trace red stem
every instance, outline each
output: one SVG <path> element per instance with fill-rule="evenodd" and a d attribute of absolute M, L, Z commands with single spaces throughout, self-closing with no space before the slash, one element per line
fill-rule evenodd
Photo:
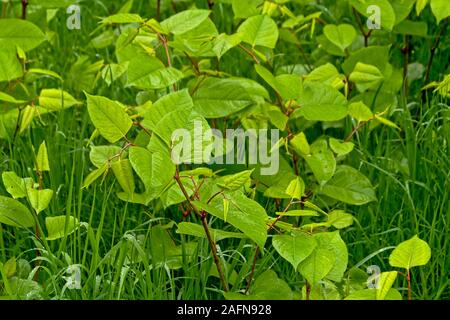
<path fill-rule="evenodd" d="M 21 0 L 22 8 L 22 19 L 24 19 L 25 21 L 26 17 L 26 11 L 28 4 L 28 0 Z"/>

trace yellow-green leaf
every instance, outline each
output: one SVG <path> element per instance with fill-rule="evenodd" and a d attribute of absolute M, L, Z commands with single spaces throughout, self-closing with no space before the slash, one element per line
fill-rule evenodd
<path fill-rule="evenodd" d="M 431 257 L 431 250 L 428 244 L 416 235 L 408 240 L 401 243 L 394 249 L 389 258 L 389 262 L 391 266 L 396 267 L 403 268 L 408 270 L 413 267 L 418 266 L 422 266 L 428 263 Z"/>

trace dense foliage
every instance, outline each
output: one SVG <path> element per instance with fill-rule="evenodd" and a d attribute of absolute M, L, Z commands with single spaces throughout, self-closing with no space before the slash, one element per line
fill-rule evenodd
<path fill-rule="evenodd" d="M 243 0 L 13 1 L 3 1 L 0 31 L 0 168 L 3 184 L 0 188 L 0 297 L 18 299 L 338 299 L 448 299 L 449 151 L 449 112 L 447 100 L 450 95 L 448 20 L 450 8 L 446 0 Z M 234 145 L 244 141 L 236 155 Z M 258 140 L 258 152 L 250 148 Z"/>

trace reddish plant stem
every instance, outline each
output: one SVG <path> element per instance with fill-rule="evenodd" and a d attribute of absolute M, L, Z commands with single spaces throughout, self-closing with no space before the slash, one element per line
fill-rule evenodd
<path fill-rule="evenodd" d="M 26 19 L 27 9 L 28 4 L 28 0 L 21 0 L 22 8 L 22 17 L 20 17 L 24 20 Z"/>
<path fill-rule="evenodd" d="M 157 33 L 158 36 L 164 48 L 167 60 L 167 65 L 168 67 L 172 67 L 172 64 L 171 57 L 168 45 L 168 41 L 166 37 L 163 35 L 159 33 Z M 173 86 L 174 91 L 177 91 L 177 87 L 176 82 Z"/>
<path fill-rule="evenodd" d="M 252 264 L 251 272 L 249 278 L 245 292 L 245 293 L 249 293 L 248 292 L 251 286 L 253 279 L 256 267 L 257 259 L 259 255 L 261 250 L 259 246 L 256 247 L 258 248 L 256 248 Z"/>
<path fill-rule="evenodd" d="M 408 68 L 410 56 L 410 39 L 408 35 L 405 35 L 404 40 L 404 47 L 402 48 L 402 52 L 404 56 L 403 75 L 403 90 L 405 98 L 407 97 L 408 91 Z"/>
<path fill-rule="evenodd" d="M 344 142 L 348 142 L 351 141 L 352 137 L 363 127 L 365 126 L 367 122 L 363 121 L 357 125 L 357 126 L 353 128 L 352 132 L 345 138 Z"/>
<path fill-rule="evenodd" d="M 156 20 L 158 21 L 160 20 L 161 8 L 161 0 L 157 0 L 156 7 Z"/>
<path fill-rule="evenodd" d="M 260 61 L 259 60 L 253 52 L 241 44 L 239 44 L 239 48 L 240 48 L 245 52 L 253 59 L 256 64 L 260 64 Z"/>
<path fill-rule="evenodd" d="M 292 159 L 293 161 L 293 166 L 295 175 L 299 176 L 299 170 L 298 166 L 299 158 L 296 152 L 294 150 Z M 289 140 L 293 138 L 294 136 L 290 127 L 289 124 L 286 125 L 289 136 L 288 134 L 288 138 Z"/>
<path fill-rule="evenodd" d="M 408 285 L 408 300 L 411 301 L 412 299 L 411 281 L 411 274 L 409 269 L 406 276 L 406 277 Z"/>
<path fill-rule="evenodd" d="M 208 240 L 213 257 L 215 263 L 218 271 L 219 277 L 225 292 L 228 292 L 229 290 L 228 284 L 225 278 L 225 275 L 220 262 L 216 245 L 212 237 L 210 232 L 209 227 L 207 220 L 207 214 L 204 210 L 200 211 L 192 202 L 190 197 L 183 184 L 182 183 L 179 173 L 179 169 L 177 165 L 176 172 L 174 178 L 179 186 L 183 194 L 190 206 L 194 211 L 196 215 L 200 217 L 207 239 Z"/>
<path fill-rule="evenodd" d="M 36 172 L 38 179 L 39 190 L 43 190 L 44 186 L 43 185 L 43 173 L 40 169 L 36 162 Z M 36 211 L 36 221 L 35 232 L 35 236 L 38 242 L 40 241 L 40 234 L 39 221 L 38 214 Z M 38 282 L 39 278 L 39 271 L 40 261 L 36 260 L 35 266 L 37 269 L 33 279 L 37 282 Z M 40 257 L 41 255 L 39 248 L 37 248 L 36 251 L 36 258 Z"/>
<path fill-rule="evenodd" d="M 163 35 L 159 33 L 157 33 L 157 35 L 160 40 L 160 41 L 164 48 L 167 59 L 167 63 L 168 67 L 172 67 L 170 52 L 169 51 L 167 38 Z"/>
<path fill-rule="evenodd" d="M 308 282 L 307 280 L 306 282 L 306 300 L 310 301 L 308 300 L 310 300 L 311 286 Z"/>
<path fill-rule="evenodd" d="M 442 36 L 444 35 L 448 25 L 448 22 L 449 18 L 446 18 L 443 24 L 439 34 L 437 37 L 435 42 L 433 46 L 430 51 L 430 57 L 427 66 L 426 74 L 425 79 L 425 84 L 429 84 L 428 83 L 430 79 L 431 71 L 436 51 L 438 48 L 441 41 Z"/>
<path fill-rule="evenodd" d="M 193 59 L 189 54 L 185 52 L 186 57 L 188 58 L 192 65 L 194 69 L 194 71 L 196 75 L 200 75 L 200 70 L 198 62 Z"/>
<path fill-rule="evenodd" d="M 2 2 L 2 16 L 0 17 L 4 18 L 6 17 L 8 2 Z"/>
<path fill-rule="evenodd" d="M 353 8 L 352 10 L 359 28 L 364 38 L 364 43 L 365 47 L 368 47 L 368 42 L 371 35 L 373 31 L 372 29 L 367 32 L 365 32 L 363 25 L 356 10 Z"/>
<path fill-rule="evenodd" d="M 136 126 L 144 131 L 147 135 L 151 137 L 152 135 L 148 129 L 143 126 L 140 122 L 137 121 L 132 123 L 134 124 L 132 125 Z"/>

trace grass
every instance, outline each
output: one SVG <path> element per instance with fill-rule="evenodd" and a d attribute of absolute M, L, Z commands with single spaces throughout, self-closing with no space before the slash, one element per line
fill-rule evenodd
<path fill-rule="evenodd" d="M 87 225 L 61 241 L 38 244 L 31 232 L 0 226 L 0 260 L 5 261 L 11 257 L 40 260 L 39 277 L 44 285 L 44 298 L 83 299 L 223 299 L 218 278 L 209 275 L 214 264 L 206 240 L 199 242 L 194 255 L 200 257 L 190 262 L 183 254 L 183 263 L 177 271 L 145 263 L 155 254 L 150 225 L 166 225 L 170 219 L 181 222 L 181 215 L 176 208 L 167 210 L 165 214 L 138 205 L 126 204 L 116 197 L 114 181 L 110 176 L 103 184 L 96 184 L 87 190 L 80 188 L 91 165 L 89 159 L 89 139 L 93 130 L 85 106 L 45 117 L 42 124 L 36 125 L 13 144 L 0 140 L 0 172 L 13 170 L 20 176 L 33 176 L 33 149 L 46 139 L 52 171 L 45 175 L 44 184 L 57 192 L 46 214 L 74 216 Z M 450 299 L 448 271 L 450 266 L 448 254 L 450 239 L 449 227 L 450 139 L 450 110 L 448 105 L 435 96 L 425 103 L 407 103 L 402 97 L 392 119 L 404 130 L 377 127 L 370 134 L 366 128 L 356 136 L 357 146 L 349 160 L 351 165 L 362 170 L 376 186 L 378 201 L 367 206 L 346 208 L 358 218 L 358 223 L 342 233 L 350 254 L 349 267 L 379 265 L 382 270 L 389 270 L 388 257 L 392 247 L 416 234 L 429 243 L 432 249 L 432 257 L 429 265 L 413 271 L 413 299 Z M 46 47 L 48 54 L 41 55 L 39 63 L 55 71 L 66 72 L 77 56 L 69 49 L 75 46 L 84 49 L 96 22 L 87 22 L 80 32 L 58 31 L 60 42 L 52 47 Z M 227 274 L 232 285 L 241 285 L 248 277 L 255 247 L 242 240 L 224 240 L 219 242 L 221 259 L 227 262 Z M 291 266 L 270 248 L 257 262 L 256 275 L 271 268 L 294 289 L 299 290 L 301 279 Z M 67 289 L 67 268 L 72 265 L 81 265 L 82 290 Z M 125 102 L 133 102 L 134 92 L 123 93 L 119 88 L 102 85 L 97 92 Z M 88 13 L 93 16 L 108 13 L 101 1 L 96 1 Z M 190 238 L 177 236 L 176 242 L 184 253 L 188 249 Z M 94 58 L 96 52 L 109 60 L 111 51 L 90 49 L 83 52 Z M 245 66 L 237 60 L 239 65 L 223 66 L 246 74 Z M 37 79 L 39 87 L 58 85 L 51 80 Z M 64 23 L 64 15 L 59 15 L 53 23 L 54 30 Z M 7 195 L 5 188 L 0 183 L 0 195 Z M 400 287 L 406 290 L 406 282 L 397 280 Z M 42 256 L 36 257 L 35 249 L 41 249 Z M 275 210 L 268 207 L 269 214 Z"/>

